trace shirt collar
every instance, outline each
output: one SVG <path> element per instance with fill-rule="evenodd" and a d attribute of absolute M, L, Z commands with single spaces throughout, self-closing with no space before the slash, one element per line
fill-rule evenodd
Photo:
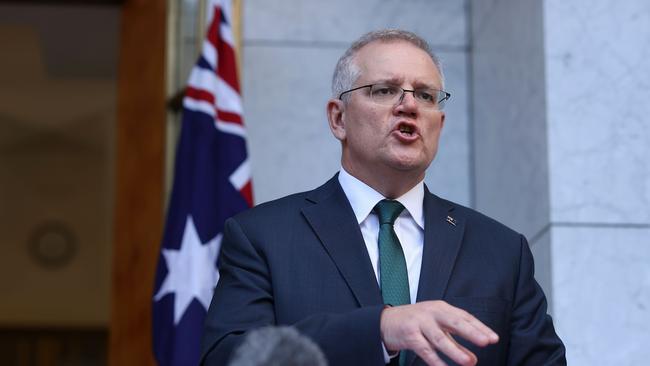
<path fill-rule="evenodd" d="M 350 203 L 359 224 L 365 220 L 378 202 L 385 198 L 384 196 L 363 182 L 351 175 L 342 167 L 338 176 L 339 182 Z M 410 190 L 396 199 L 406 208 L 405 212 L 409 214 L 420 228 L 424 229 L 423 205 L 424 193 L 424 183 L 421 181 Z"/>

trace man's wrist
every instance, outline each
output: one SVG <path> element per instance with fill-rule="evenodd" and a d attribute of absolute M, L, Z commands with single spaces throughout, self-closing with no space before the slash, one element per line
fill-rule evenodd
<path fill-rule="evenodd" d="M 384 358 L 385 363 L 389 364 L 391 360 L 399 355 L 399 350 L 394 351 L 390 351 L 387 349 L 383 339 L 383 329 L 381 329 L 381 320 L 383 320 L 383 314 L 385 310 L 392 307 L 391 305 L 387 304 L 384 305 L 384 310 L 382 310 L 380 321 L 380 334 L 382 339 L 381 341 Z"/>

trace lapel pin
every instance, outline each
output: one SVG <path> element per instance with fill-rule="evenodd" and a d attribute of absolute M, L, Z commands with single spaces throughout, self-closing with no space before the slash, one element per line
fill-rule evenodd
<path fill-rule="evenodd" d="M 446 221 L 450 224 L 454 226 L 456 226 L 456 219 L 452 218 L 454 217 L 448 216 L 447 215 Z"/>

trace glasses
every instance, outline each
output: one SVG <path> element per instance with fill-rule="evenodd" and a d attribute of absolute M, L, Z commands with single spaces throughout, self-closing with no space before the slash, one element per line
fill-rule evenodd
<path fill-rule="evenodd" d="M 404 89 L 398 86 L 389 84 L 370 84 L 361 86 L 342 92 L 339 96 L 340 101 L 344 95 L 353 91 L 366 88 L 370 88 L 369 95 L 371 100 L 382 105 L 396 105 L 402 102 L 406 92 L 411 92 L 414 98 L 419 105 L 426 108 L 431 108 L 439 110 L 443 109 L 445 102 L 452 96 L 448 92 L 431 88 L 417 88 L 413 90 Z"/>

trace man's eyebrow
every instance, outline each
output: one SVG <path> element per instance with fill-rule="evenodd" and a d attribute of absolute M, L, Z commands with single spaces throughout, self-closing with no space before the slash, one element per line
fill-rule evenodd
<path fill-rule="evenodd" d="M 399 85 L 403 82 L 403 78 L 399 77 L 386 77 L 384 78 L 380 78 L 376 80 L 373 84 L 384 84 Z"/>
<path fill-rule="evenodd" d="M 415 88 L 424 88 L 440 90 L 441 88 L 441 87 L 436 85 L 436 83 L 421 82 L 417 82 L 412 86 Z"/>
<path fill-rule="evenodd" d="M 392 77 L 380 78 L 370 84 L 386 84 L 400 86 L 404 82 L 404 78 L 396 76 Z M 441 88 L 437 86 L 435 82 L 425 82 L 415 81 L 412 87 L 420 89 L 423 88 L 433 89 L 440 90 Z"/>

